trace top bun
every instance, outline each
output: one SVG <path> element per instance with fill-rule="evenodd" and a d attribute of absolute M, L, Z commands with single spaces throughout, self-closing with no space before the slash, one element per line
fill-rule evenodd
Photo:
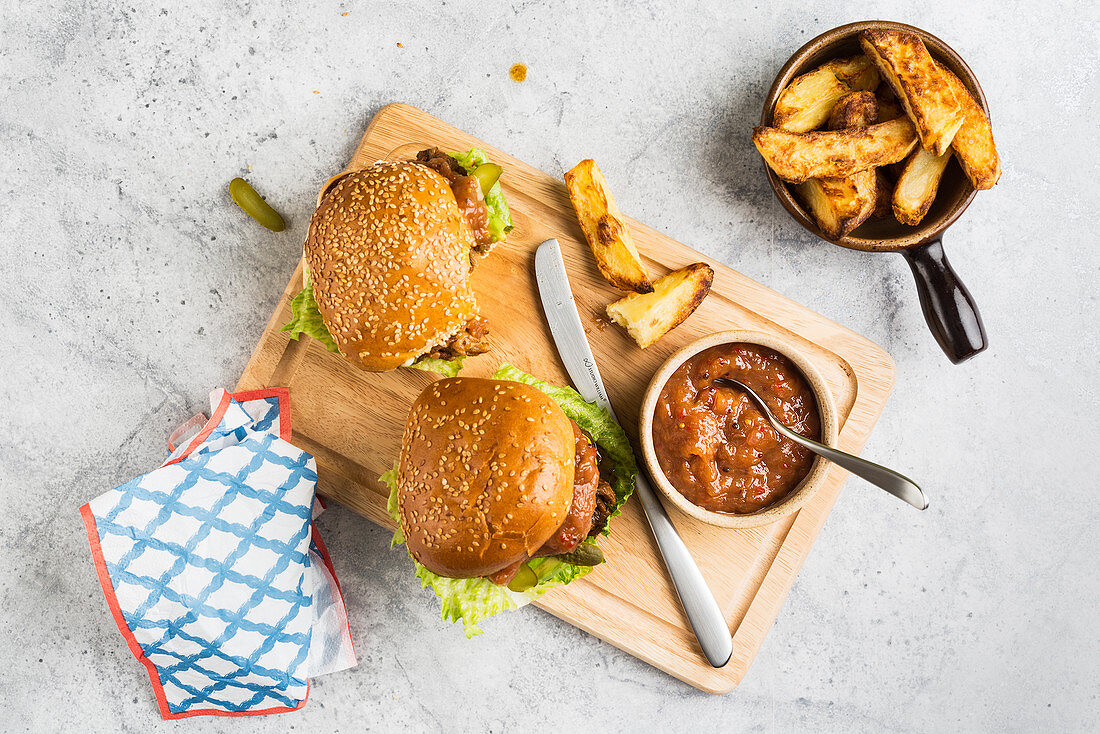
<path fill-rule="evenodd" d="M 521 383 L 462 377 L 440 380 L 428 386 L 413 405 L 405 427 L 397 479 L 401 524 L 409 551 L 417 561 L 438 575 L 454 578 L 484 577 L 535 554 L 565 521 L 573 496 L 575 441 L 570 420 L 553 400 L 537 389 Z"/>
<path fill-rule="evenodd" d="M 312 217 L 303 253 L 319 311 L 341 354 L 365 370 L 380 372 L 400 367 L 445 342 L 479 313 L 469 282 L 470 252 L 475 243 L 470 226 L 458 207 L 453 192 L 443 177 L 421 164 L 404 162 L 380 162 L 366 169 L 348 173 L 331 184 Z"/>

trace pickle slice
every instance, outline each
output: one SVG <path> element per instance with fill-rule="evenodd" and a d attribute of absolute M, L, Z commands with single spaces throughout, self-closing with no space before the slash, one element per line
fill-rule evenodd
<path fill-rule="evenodd" d="M 267 229 L 277 232 L 285 231 L 286 225 L 283 217 L 264 200 L 247 181 L 237 176 L 229 183 L 229 192 L 234 202 L 246 213 Z"/>
<path fill-rule="evenodd" d="M 524 563 L 513 579 L 508 585 L 509 590 L 516 592 L 522 592 L 531 588 L 537 584 L 538 580 L 537 576 L 527 563 Z"/>
<path fill-rule="evenodd" d="M 471 174 L 478 179 L 481 190 L 483 196 L 487 195 L 503 173 L 503 168 L 497 164 L 491 163 L 485 163 L 478 166 Z"/>
<path fill-rule="evenodd" d="M 581 542 L 572 552 L 557 555 L 553 557 L 567 563 L 580 566 L 594 566 L 604 562 L 605 558 L 603 552 L 597 545 L 591 543 Z"/>

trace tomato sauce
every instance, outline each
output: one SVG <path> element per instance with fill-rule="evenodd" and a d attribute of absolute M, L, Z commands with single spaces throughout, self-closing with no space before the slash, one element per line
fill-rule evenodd
<path fill-rule="evenodd" d="M 796 432 L 819 441 L 820 437 L 820 417 L 813 391 L 804 376 L 790 360 L 773 350 L 746 342 L 713 346 L 693 356 L 672 374 L 659 395 L 653 420 L 653 443 L 658 462 L 671 484 L 692 503 L 711 511 L 734 514 L 752 513 L 780 501 L 806 477 L 814 460 L 814 453 L 778 435 L 748 397 L 741 390 L 712 384 L 715 377 L 726 377 L 741 381 L 756 391 L 779 421 Z"/>

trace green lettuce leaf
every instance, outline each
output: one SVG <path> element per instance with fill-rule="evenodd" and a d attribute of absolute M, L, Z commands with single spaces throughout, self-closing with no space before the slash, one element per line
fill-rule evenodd
<path fill-rule="evenodd" d="M 397 478 L 398 466 L 396 462 L 393 467 L 378 478 L 390 489 L 390 491 L 387 502 L 387 513 L 393 518 L 396 523 L 396 529 L 390 547 L 392 548 L 398 545 L 404 544 L 405 539 L 400 522 L 397 488 Z"/>
<path fill-rule="evenodd" d="M 492 240 L 496 242 L 502 240 L 514 227 L 510 214 L 510 210 L 504 196 L 499 180 L 490 188 L 489 192 L 484 193 L 485 203 L 489 213 L 488 226 Z M 472 149 L 465 152 L 454 152 L 450 154 L 461 166 L 469 172 L 481 165 L 490 161 L 486 152 L 480 149 Z"/>
<path fill-rule="evenodd" d="M 464 356 L 458 356 L 451 360 L 446 360 L 430 358 L 421 359 L 408 366 L 417 369 L 437 373 L 445 377 L 456 377 L 462 371 Z"/>
<path fill-rule="evenodd" d="M 590 572 L 593 567 L 573 565 L 553 557 L 528 560 L 527 565 L 535 574 L 537 581 L 530 589 L 519 592 L 494 584 L 486 578 L 455 579 L 438 576 L 414 560 L 415 574 L 424 587 L 430 587 L 443 603 L 443 618 L 454 623 L 462 621 L 467 639 L 482 633 L 479 623 L 490 616 L 526 605 L 551 589 L 564 585 Z M 547 394 L 561 406 L 564 412 L 589 434 L 612 463 L 614 474 L 612 486 L 616 494 L 616 502 L 612 516 L 618 515 L 622 506 L 633 491 L 636 466 L 629 442 L 621 427 L 603 410 L 585 401 L 571 388 L 559 388 L 537 379 L 509 365 L 504 365 L 493 375 L 495 379 L 518 381 L 534 386 Z M 397 465 L 379 478 L 390 488 L 387 510 L 398 526 L 390 546 L 402 545 L 405 540 L 400 524 L 397 488 Z M 596 543 L 595 538 L 584 542 Z"/>
<path fill-rule="evenodd" d="M 324 323 L 313 293 L 312 286 L 308 278 L 308 272 L 303 263 L 303 279 L 304 287 L 291 302 L 292 314 L 291 321 L 282 327 L 282 331 L 290 332 L 290 339 L 297 340 L 303 333 L 323 343 L 330 352 L 340 353 L 331 334 Z"/>

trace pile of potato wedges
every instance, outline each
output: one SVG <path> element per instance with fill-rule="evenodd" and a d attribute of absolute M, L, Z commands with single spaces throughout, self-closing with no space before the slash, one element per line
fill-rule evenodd
<path fill-rule="evenodd" d="M 987 115 L 958 77 L 933 58 L 918 35 L 892 30 L 866 30 L 859 37 L 863 55 L 831 61 L 794 79 L 781 93 L 774 108 L 772 125 L 754 128 L 753 143 L 775 174 L 790 184 L 812 214 L 823 234 L 830 239 L 844 238 L 869 219 L 893 216 L 902 224 L 916 226 L 923 220 L 935 199 L 943 173 L 953 156 L 976 190 L 991 189 L 1000 177 L 1000 163 Z"/>

